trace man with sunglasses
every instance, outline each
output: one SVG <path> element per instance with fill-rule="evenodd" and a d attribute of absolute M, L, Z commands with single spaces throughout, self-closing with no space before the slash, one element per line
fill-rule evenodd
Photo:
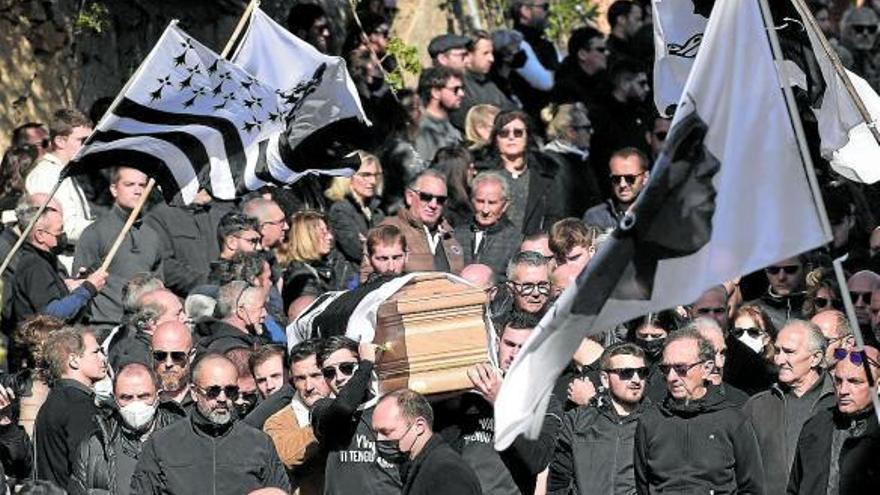
<path fill-rule="evenodd" d="M 604 230 L 616 228 L 620 221 L 636 200 L 647 181 L 650 175 L 647 158 L 643 152 L 635 148 L 624 148 L 615 152 L 609 161 L 610 179 L 613 196 L 602 204 L 592 207 L 585 212 L 583 222 L 589 226 L 594 226 Z"/>
<path fill-rule="evenodd" d="M 220 354 L 207 354 L 197 361 L 193 369 L 193 385 L 191 392 L 197 406 L 189 417 L 152 434 L 145 444 L 132 476 L 131 493 L 191 493 L 195 490 L 207 493 L 238 495 L 269 486 L 290 492 L 289 481 L 272 443 L 266 434 L 240 421 L 235 421 L 234 402 L 239 395 L 237 370 L 234 364 Z"/>
<path fill-rule="evenodd" d="M 851 276 L 847 281 L 847 286 L 854 308 L 858 324 L 864 336 L 869 339 L 873 338 L 871 311 L 870 307 L 872 295 L 874 291 L 880 291 L 880 275 L 868 270 L 862 270 Z"/>
<path fill-rule="evenodd" d="M 635 443 L 635 477 L 637 493 L 687 493 L 691 492 L 753 494 L 764 494 L 764 472 L 760 450 L 751 422 L 739 409 L 726 400 L 719 387 L 709 381 L 715 355 L 712 344 L 693 329 L 683 329 L 673 333 L 666 339 L 660 371 L 665 375 L 668 393 L 666 399 L 645 411 L 636 430 Z"/>
<path fill-rule="evenodd" d="M 876 48 L 880 18 L 875 8 L 864 5 L 863 6 L 850 8 L 843 15 L 840 22 L 841 30 L 841 41 L 843 46 L 851 52 L 853 60 L 852 70 L 864 77 L 870 85 L 876 89 L 880 78 L 880 65 L 876 57 Z"/>
<path fill-rule="evenodd" d="M 799 437 L 787 489 L 789 495 L 823 495 L 830 494 L 863 495 L 876 494 L 880 484 L 880 473 L 877 469 L 877 461 L 880 456 L 880 430 L 872 398 L 878 394 L 877 380 L 880 376 L 880 354 L 876 348 L 867 346 L 860 350 L 837 349 L 839 359 L 832 372 L 837 406 L 821 410 L 805 423 Z"/>
<path fill-rule="evenodd" d="M 376 356 L 376 345 L 364 342 L 358 343 L 346 337 L 336 336 L 327 339 L 317 353 L 317 361 L 323 375 L 335 397 L 318 400 L 313 407 L 311 417 L 312 427 L 320 445 L 328 454 L 325 472 L 324 495 L 396 495 L 401 493 L 402 486 L 398 466 L 388 462 L 377 454 L 376 435 L 372 428 L 372 418 L 375 409 L 370 384 Z"/>
<path fill-rule="evenodd" d="M 290 372 L 292 384 L 295 392 L 288 404 L 265 421 L 263 429 L 271 438 L 293 484 L 297 484 L 300 495 L 320 495 L 323 491 L 323 484 L 326 459 L 326 452 L 320 448 L 311 423 L 311 411 L 317 401 L 330 395 L 330 389 L 317 363 L 316 353 L 323 343 L 317 339 L 311 339 L 299 343 L 290 350 Z"/>
<path fill-rule="evenodd" d="M 190 392 L 190 368 L 195 355 L 192 334 L 189 328 L 183 323 L 176 321 L 171 321 L 158 326 L 151 336 L 151 353 L 153 361 L 153 369 L 156 373 L 160 381 L 160 397 L 162 401 L 177 407 L 181 411 L 186 414 L 190 413 L 195 403 Z"/>
<path fill-rule="evenodd" d="M 464 87 L 462 79 L 455 70 L 441 66 L 424 69 L 419 77 L 418 91 L 424 106 L 423 114 L 418 124 L 418 130 L 415 140 L 415 149 L 420 159 L 425 163 L 431 163 L 438 149 L 448 146 L 457 144 L 462 141 L 462 133 L 451 124 L 449 114 L 460 107 L 464 94 Z"/>
<path fill-rule="evenodd" d="M 631 343 L 618 343 L 606 349 L 599 360 L 601 385 L 608 391 L 608 398 L 595 405 L 582 406 L 566 413 L 563 420 L 548 478 L 548 494 L 562 494 L 575 493 L 586 494 L 635 493 L 635 483 L 633 467 L 635 430 L 639 419 L 650 401 L 644 401 L 648 370 L 643 349 Z"/>
<path fill-rule="evenodd" d="M 460 244 L 453 235 L 453 229 L 443 216 L 444 206 L 447 199 L 447 187 L 445 175 L 433 169 L 427 169 L 419 174 L 408 186 L 405 195 L 406 208 L 399 209 L 397 215 L 385 219 L 381 224 L 395 226 L 405 237 L 407 250 L 403 271 L 408 273 L 419 271 L 438 271 L 454 273 L 460 273 L 464 266 L 464 253 Z M 362 263 L 362 279 L 366 279 L 372 271 L 372 264 L 366 257 Z"/>
<path fill-rule="evenodd" d="M 765 484 L 767 493 L 784 493 L 786 488 L 801 429 L 806 421 L 815 413 L 829 408 L 834 404 L 832 381 L 823 368 L 825 361 L 825 340 L 819 328 L 812 323 L 801 320 L 792 320 L 779 331 L 775 344 L 776 352 L 773 360 L 778 368 L 778 380 L 769 390 L 756 394 L 746 404 L 743 410 L 753 423 L 761 449 L 765 470 Z"/>
<path fill-rule="evenodd" d="M 764 273 L 768 282 L 768 288 L 760 298 L 747 302 L 758 306 L 767 313 L 776 328 L 781 328 L 789 319 L 798 319 L 803 317 L 802 309 L 805 298 L 805 277 L 808 270 L 806 266 L 806 258 L 803 255 L 782 260 L 764 268 Z"/>

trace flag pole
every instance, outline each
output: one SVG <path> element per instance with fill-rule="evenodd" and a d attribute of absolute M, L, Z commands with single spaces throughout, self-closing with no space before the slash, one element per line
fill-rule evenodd
<path fill-rule="evenodd" d="M 148 182 L 137 204 L 132 210 L 126 222 L 117 236 L 101 265 L 101 269 L 107 270 L 115 257 L 125 238 L 140 214 L 155 185 L 155 179 L 151 177 Z M 226 59 L 240 37 L 242 32 L 255 9 L 259 6 L 261 0 L 251 0 L 238 22 L 234 31 L 225 46 L 220 57 Z M 124 94 L 124 90 L 120 94 Z"/>
<path fill-rule="evenodd" d="M 780 73 L 780 69 L 783 56 L 773 19 L 767 0 L 759 0 L 761 12 L 780 83 L 788 109 L 789 116 L 794 128 L 799 149 L 804 163 L 804 167 L 826 239 L 832 238 L 830 224 L 807 145 L 803 129 L 791 87 Z M 846 287 L 846 282 L 840 260 L 835 260 L 833 264 L 847 316 L 850 322 L 856 343 L 856 350 L 862 351 L 864 347 L 864 340 L 861 333 L 849 293 L 842 289 Z M 880 421 L 880 398 L 877 393 L 871 394 L 875 414 Z M 868 366 L 866 374 L 871 372 Z"/>
<path fill-rule="evenodd" d="M 813 31 L 833 66 L 837 75 L 843 83 L 851 100 L 869 129 L 876 142 L 880 145 L 880 133 L 875 124 L 861 97 L 857 92 L 845 70 L 838 55 L 819 26 L 813 15 L 803 0 L 792 0 L 793 4 L 803 19 Z"/>

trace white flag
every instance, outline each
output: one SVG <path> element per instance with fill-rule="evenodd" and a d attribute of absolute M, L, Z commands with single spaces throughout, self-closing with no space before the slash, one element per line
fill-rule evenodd
<path fill-rule="evenodd" d="M 253 12 L 248 29 L 232 58 L 234 62 L 270 85 L 274 86 L 286 101 L 292 101 L 296 108 L 295 119 L 288 119 L 285 133 L 273 137 L 267 148 L 266 170 L 255 170 L 249 179 L 256 182 L 260 180 L 290 182 L 306 173 L 348 174 L 352 171 L 344 166 L 351 162 L 335 161 L 336 155 L 323 156 L 334 148 L 345 148 L 345 139 L 352 140 L 362 131 L 358 128 L 361 123 L 369 125 L 356 89 L 342 58 L 324 55 L 280 26 L 259 8 Z"/>
<path fill-rule="evenodd" d="M 696 0 L 653 0 L 653 24 L 655 49 L 654 82 L 653 89 L 656 108 L 661 115 L 671 116 L 670 108 L 677 105 L 703 38 L 712 4 L 705 5 Z"/>
<path fill-rule="evenodd" d="M 830 240 L 830 233 L 824 232 L 786 106 L 758 3 L 753 0 L 727 0 L 716 3 L 669 133 L 665 148 L 636 204 L 590 264 L 542 320 L 513 363 L 495 404 L 496 449 L 506 449 L 519 434 L 537 438 L 553 384 L 584 336 L 652 312 L 693 302 L 706 288 L 814 248 Z"/>

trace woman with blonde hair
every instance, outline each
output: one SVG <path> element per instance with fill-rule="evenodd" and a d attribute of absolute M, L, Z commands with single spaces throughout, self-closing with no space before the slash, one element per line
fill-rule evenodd
<path fill-rule="evenodd" d="M 486 146 L 490 142 L 490 138 L 493 126 L 494 119 L 500 111 L 498 107 L 488 104 L 479 104 L 472 107 L 467 113 L 465 120 L 465 135 L 469 149 L 474 149 Z"/>
<path fill-rule="evenodd" d="M 290 307 L 302 307 L 303 302 L 315 298 L 328 291 L 352 288 L 358 281 L 357 271 L 352 269 L 341 254 L 334 249 L 334 235 L 324 214 L 316 211 L 303 211 L 293 214 L 287 241 L 279 247 L 277 254 L 278 262 L 284 267 L 282 296 L 285 310 L 290 314 Z"/>
<path fill-rule="evenodd" d="M 369 229 L 379 224 L 384 218 L 384 213 L 378 208 L 383 188 L 383 172 L 381 164 L 376 156 L 359 150 L 361 165 L 351 177 L 335 177 L 330 186 L 325 192 L 325 197 L 333 202 L 328 211 L 329 224 L 335 236 L 336 247 L 356 272 L 359 268 L 363 255 L 363 242 Z"/>
<path fill-rule="evenodd" d="M 590 146 L 593 129 L 585 106 L 581 103 L 550 105 L 542 111 L 542 118 L 547 125 L 548 144 L 543 148 L 543 152 L 559 164 L 557 179 L 565 207 L 565 216 L 581 218 L 588 208 L 603 202 L 598 179 L 589 161 Z"/>

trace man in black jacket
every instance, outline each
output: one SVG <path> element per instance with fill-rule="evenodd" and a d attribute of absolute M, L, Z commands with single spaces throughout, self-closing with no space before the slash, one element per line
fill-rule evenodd
<path fill-rule="evenodd" d="M 480 485 L 474 472 L 456 452 L 450 448 L 442 438 L 433 432 L 433 409 L 424 397 L 408 389 L 400 389 L 383 397 L 377 405 L 372 418 L 372 427 L 376 434 L 377 453 L 387 461 L 401 466 L 404 495 L 482 495 Z"/>
<path fill-rule="evenodd" d="M 220 354 L 207 354 L 196 363 L 193 370 L 193 392 L 197 405 L 188 419 L 179 421 L 151 435 L 144 445 L 132 476 L 131 494 L 188 493 L 195 491 L 206 493 L 238 495 L 262 488 L 274 487 L 290 492 L 289 480 L 270 439 L 266 434 L 240 421 L 235 421 L 233 401 L 239 396 L 237 369 L 233 363 Z"/>
<path fill-rule="evenodd" d="M 880 431 L 872 397 L 877 395 L 877 380 L 880 375 L 880 354 L 875 347 L 865 347 L 860 351 L 837 352 L 846 355 L 834 366 L 833 377 L 837 407 L 822 410 L 806 422 L 801 432 L 787 490 L 788 495 L 867 495 L 876 493 L 880 484 L 880 473 L 877 468 L 877 460 L 880 455 Z"/>
<path fill-rule="evenodd" d="M 94 392 L 94 385 L 105 377 L 107 372 L 106 359 L 91 330 L 87 329 L 64 328 L 50 334 L 42 350 L 50 372 L 55 382 L 45 402 L 39 410 L 34 427 L 36 458 L 36 478 L 50 481 L 62 487 L 67 487 L 72 469 L 72 463 L 80 443 L 94 428 L 93 418 L 98 414 Z"/>
<path fill-rule="evenodd" d="M 636 486 L 638 494 L 667 493 L 712 492 L 718 494 L 764 494 L 764 475 L 761 453 L 751 422 L 742 412 L 727 401 L 718 387 L 708 382 L 716 353 L 711 344 L 694 329 L 678 330 L 667 338 L 660 367 L 666 378 L 668 394 L 663 402 L 647 410 L 643 415 L 636 430 L 635 447 L 635 472 Z"/>
<path fill-rule="evenodd" d="M 806 421 L 818 411 L 823 411 L 833 405 L 833 388 L 830 378 L 823 368 L 825 340 L 820 330 L 811 323 L 800 320 L 792 320 L 779 331 L 775 342 L 776 352 L 774 360 L 779 369 L 777 382 L 768 390 L 757 394 L 748 401 L 742 410 L 753 422 L 765 465 L 765 486 L 768 493 L 783 493 L 788 483 L 790 470 L 794 457 L 801 428 Z"/>
<path fill-rule="evenodd" d="M 518 252 L 523 236 L 505 214 L 509 204 L 509 192 L 507 180 L 498 172 L 482 172 L 474 178 L 471 188 L 471 202 L 475 215 L 466 225 L 453 231 L 464 252 L 465 266 L 476 263 L 488 265 L 497 277 L 505 277 L 508 261 Z"/>
<path fill-rule="evenodd" d="M 769 284 L 766 292 L 759 298 L 749 302 L 749 304 L 756 304 L 767 313 L 776 328 L 781 328 L 787 320 L 794 318 L 802 318 L 802 311 L 805 295 L 806 274 L 809 269 L 806 265 L 806 260 L 804 256 L 800 256 L 785 259 L 763 269 Z"/>
<path fill-rule="evenodd" d="M 375 346 L 370 343 L 357 343 L 345 337 L 335 336 L 326 340 L 317 355 L 318 364 L 335 398 L 320 399 L 314 404 L 311 415 L 312 427 L 319 444 L 328 451 L 325 473 L 324 495 L 349 495 L 355 493 L 366 495 L 396 495 L 401 493 L 402 486 L 398 466 L 387 461 L 377 455 L 376 436 L 371 427 L 375 406 L 371 404 L 370 382 L 375 360 Z"/>
<path fill-rule="evenodd" d="M 68 491 L 73 495 L 88 495 L 100 491 L 122 495 L 130 493 L 131 476 L 144 443 L 152 433 L 182 418 L 175 410 L 164 407 L 158 396 L 159 381 L 157 375 L 145 365 L 140 363 L 129 363 L 119 370 L 114 379 L 114 395 L 116 407 L 109 407 L 96 417 L 97 429 L 81 443 L 75 458 Z"/>
<path fill-rule="evenodd" d="M 631 343 L 620 343 L 612 346 L 605 350 L 600 360 L 600 377 L 603 387 L 608 390 L 609 396 L 596 405 L 581 406 L 565 414 L 548 478 L 548 494 L 566 495 L 570 493 L 627 495 L 635 492 L 635 483 L 633 465 L 633 451 L 636 426 L 646 405 L 642 402 L 646 387 L 647 368 L 643 349 Z"/>
<path fill-rule="evenodd" d="M 256 287 L 241 281 L 234 281 L 220 287 L 215 313 L 220 319 L 205 320 L 196 324 L 195 333 L 197 339 L 196 356 L 208 352 L 216 352 L 223 353 L 233 348 L 239 347 L 254 348 L 268 341 L 262 326 L 267 314 L 265 307 L 267 292 L 264 288 Z"/>

